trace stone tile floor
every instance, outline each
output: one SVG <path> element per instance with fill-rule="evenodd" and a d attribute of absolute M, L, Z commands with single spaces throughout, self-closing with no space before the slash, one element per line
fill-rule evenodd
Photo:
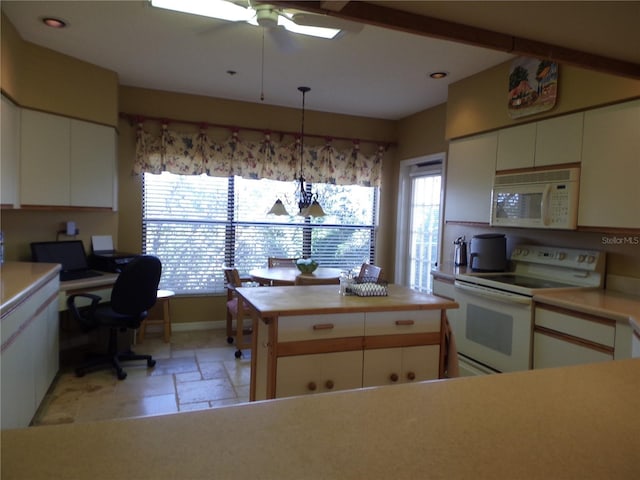
<path fill-rule="evenodd" d="M 173 332 L 170 343 L 164 343 L 159 336 L 147 336 L 143 344 L 136 345 L 134 349 L 137 353 L 151 354 L 157 362 L 154 368 L 147 369 L 146 362 L 124 362 L 123 366 L 128 375 L 126 379 L 121 381 L 117 379 L 113 370 L 107 369 L 89 373 L 82 377 L 76 377 L 72 370 L 60 372 L 43 401 L 32 423 L 36 426 L 156 415 L 211 408 L 248 402 L 250 383 L 250 351 L 244 350 L 242 358 L 234 358 L 235 346 L 227 343 L 225 330 L 207 330 L 203 331 Z"/>

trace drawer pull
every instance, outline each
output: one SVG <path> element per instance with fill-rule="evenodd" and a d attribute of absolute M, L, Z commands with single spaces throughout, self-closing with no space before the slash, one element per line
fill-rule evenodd
<path fill-rule="evenodd" d="M 315 382 L 309 382 L 307 386 L 308 390 L 313 391 L 315 391 L 317 388 L 317 386 Z"/>
<path fill-rule="evenodd" d="M 410 326 L 415 324 L 414 320 L 396 320 L 395 323 L 398 326 Z"/>
<path fill-rule="evenodd" d="M 330 390 L 333 389 L 334 385 L 334 382 L 331 380 L 327 380 L 325 384 L 326 388 Z"/>
<path fill-rule="evenodd" d="M 415 373 L 410 371 L 410 372 L 407 373 L 407 379 L 413 381 L 411 380 L 415 380 L 416 376 Z"/>
<path fill-rule="evenodd" d="M 317 324 L 313 325 L 313 330 L 329 330 L 334 328 L 334 324 L 330 323 L 326 323 L 328 324 Z"/>
<path fill-rule="evenodd" d="M 392 373 L 389 378 L 391 381 L 392 382 L 397 382 L 399 378 L 399 377 L 396 373 Z"/>

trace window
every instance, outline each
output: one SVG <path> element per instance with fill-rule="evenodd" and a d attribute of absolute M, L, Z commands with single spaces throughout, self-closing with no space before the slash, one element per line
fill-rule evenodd
<path fill-rule="evenodd" d="M 282 217 L 265 215 L 277 197 L 281 198 L 289 212 L 295 212 L 293 195 L 297 184 L 263 179 L 255 180 L 238 177 L 211 177 L 204 175 L 176 175 L 165 172 L 159 175 L 144 173 L 143 216 L 143 252 L 156 255 L 163 261 L 163 272 L 160 287 L 184 294 L 200 294 L 219 293 L 224 290 L 223 266 L 234 266 L 243 274 L 254 268 L 266 266 L 268 257 L 313 257 L 323 266 L 348 269 L 356 267 L 365 261 L 373 262 L 375 250 L 375 228 L 377 221 L 377 189 L 372 187 L 319 184 L 313 185 L 313 191 L 317 193 L 326 214 L 324 218 Z"/>
<path fill-rule="evenodd" d="M 400 172 L 398 219 L 398 250 L 396 256 L 396 281 L 418 291 L 430 292 L 432 288 L 431 281 L 431 270 L 436 266 L 439 254 L 439 247 L 441 216 L 442 180 L 442 163 L 443 155 L 435 155 L 429 157 L 402 162 Z"/>

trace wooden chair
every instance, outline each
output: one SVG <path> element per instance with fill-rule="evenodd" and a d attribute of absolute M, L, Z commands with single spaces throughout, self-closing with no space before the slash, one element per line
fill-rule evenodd
<path fill-rule="evenodd" d="M 340 283 L 338 278 L 317 278 L 312 276 L 302 275 L 298 275 L 295 280 L 295 286 L 302 285 L 336 285 Z"/>
<path fill-rule="evenodd" d="M 251 318 L 246 314 L 241 301 L 236 294 L 235 289 L 242 286 L 242 282 L 251 280 L 252 279 L 240 277 L 238 270 L 234 268 L 224 268 L 227 293 L 227 303 L 226 326 L 227 340 L 231 345 L 235 337 L 236 347 L 235 357 L 239 359 L 242 355 L 242 348 L 251 348 L 251 342 L 245 343 L 244 336 L 252 334 L 252 327 L 244 328 L 243 324 L 245 318 Z M 235 329 L 232 327 L 235 319 Z"/>
<path fill-rule="evenodd" d="M 296 258 L 288 258 L 268 257 L 268 268 L 290 268 L 296 266 Z"/>
<path fill-rule="evenodd" d="M 358 275 L 358 279 L 361 280 L 366 279 L 372 281 L 377 281 L 381 280 L 382 276 L 382 268 L 368 263 L 363 263 L 361 267 L 360 271 Z"/>

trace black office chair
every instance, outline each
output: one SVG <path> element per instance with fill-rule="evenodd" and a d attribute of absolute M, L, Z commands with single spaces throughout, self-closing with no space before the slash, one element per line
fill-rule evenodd
<path fill-rule="evenodd" d="M 124 331 L 139 328 L 143 320 L 147 317 L 148 311 L 156 302 L 158 286 L 161 274 L 161 262 L 157 257 L 144 255 L 138 257 L 131 261 L 118 277 L 113 285 L 110 302 L 100 304 L 101 296 L 87 293 L 72 294 L 67 300 L 67 304 L 73 316 L 78 320 L 85 331 L 101 328 L 109 328 L 109 340 L 107 353 L 96 357 L 76 369 L 76 376 L 82 376 L 87 372 L 110 366 L 115 368 L 119 381 L 125 379 L 127 374 L 120 365 L 120 361 L 137 360 L 147 360 L 147 367 L 154 367 L 156 362 L 151 355 L 138 355 L 131 351 L 119 352 L 117 342 L 118 331 Z M 75 300 L 79 297 L 91 299 L 91 304 L 86 307 L 78 307 Z"/>

